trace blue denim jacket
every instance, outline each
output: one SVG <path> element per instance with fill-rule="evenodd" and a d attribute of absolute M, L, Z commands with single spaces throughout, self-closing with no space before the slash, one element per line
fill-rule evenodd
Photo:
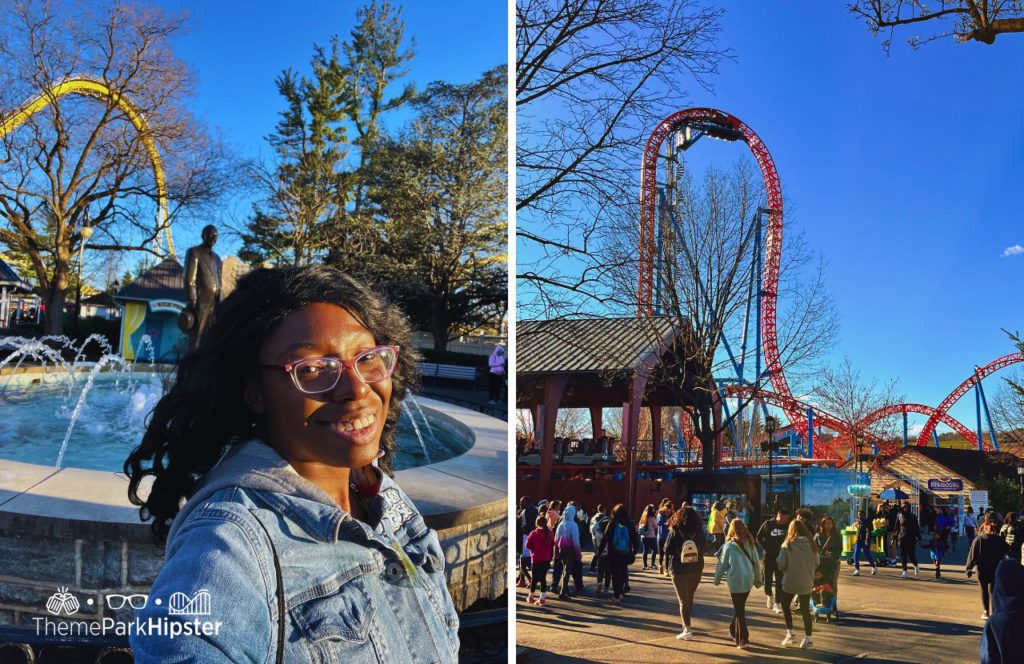
<path fill-rule="evenodd" d="M 427 527 L 415 506 L 393 480 L 382 474 L 378 496 L 364 499 L 373 527 L 347 514 L 319 487 L 299 475 L 272 447 L 256 439 L 235 446 L 204 477 L 169 529 L 165 563 L 152 588 L 145 608 L 135 612 L 135 622 L 150 626 L 129 636 L 136 662 L 274 663 L 278 646 L 277 578 L 268 533 L 279 558 L 286 609 L 284 662 L 360 663 L 365 662 L 456 662 L 458 651 L 458 618 L 445 582 L 444 557 L 436 532 Z"/>

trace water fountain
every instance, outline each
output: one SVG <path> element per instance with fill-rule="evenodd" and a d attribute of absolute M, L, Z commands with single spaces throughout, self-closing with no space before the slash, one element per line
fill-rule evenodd
<path fill-rule="evenodd" d="M 32 602 L 41 583 L 68 585 L 84 607 L 92 597 L 94 619 L 112 614 L 103 607 L 102 593 L 117 588 L 127 592 L 145 592 L 160 569 L 162 553 L 152 546 L 149 525 L 140 523 L 137 509 L 126 500 L 127 479 L 120 471 L 125 457 L 141 436 L 146 417 L 165 390 L 160 376 L 174 370 L 171 365 L 156 365 L 153 344 L 145 337 L 131 362 L 114 353 L 107 339 L 92 334 L 80 345 L 65 337 L 38 339 L 0 337 L 0 393 L 0 541 L 9 552 L 2 560 L 22 561 L 17 569 L 0 561 L 0 573 L 16 601 L 0 599 L 0 611 L 12 612 L 23 623 L 37 615 L 46 615 L 45 606 Z M 505 525 L 507 510 L 507 423 L 474 411 L 433 400 L 410 397 L 399 424 L 399 450 L 395 457 L 396 478 L 421 511 L 429 525 L 438 530 L 446 555 L 449 584 L 458 607 L 465 608 L 481 597 L 499 597 L 505 588 Z M 83 361 L 89 344 L 100 354 L 97 362 Z"/>

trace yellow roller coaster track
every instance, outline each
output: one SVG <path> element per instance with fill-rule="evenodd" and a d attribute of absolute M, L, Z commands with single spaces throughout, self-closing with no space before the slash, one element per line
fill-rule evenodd
<path fill-rule="evenodd" d="M 63 81 L 23 104 L 8 115 L 0 117 L 0 138 L 6 136 L 34 115 L 64 95 L 75 94 L 111 101 L 124 112 L 139 133 L 152 164 L 153 173 L 157 189 L 157 223 L 155 239 L 159 253 L 159 239 L 161 232 L 165 235 L 169 254 L 176 255 L 170 228 L 169 211 L 164 174 L 159 155 L 143 115 L 127 98 L 112 90 L 102 82 L 85 77 L 75 77 Z"/>

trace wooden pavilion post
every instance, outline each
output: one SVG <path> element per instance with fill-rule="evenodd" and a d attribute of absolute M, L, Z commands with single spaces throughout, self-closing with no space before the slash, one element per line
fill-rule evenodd
<path fill-rule="evenodd" d="M 564 389 L 566 385 L 566 378 L 562 376 L 549 376 L 544 379 L 543 428 L 543 447 L 541 463 L 538 498 L 547 498 L 547 487 L 551 478 L 555 431 L 558 411 Z"/>

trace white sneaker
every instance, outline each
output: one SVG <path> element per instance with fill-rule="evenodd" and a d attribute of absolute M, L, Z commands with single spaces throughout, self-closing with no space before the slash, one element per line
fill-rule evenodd
<path fill-rule="evenodd" d="M 691 640 L 693 636 L 692 631 L 688 628 L 684 627 L 683 631 L 676 636 L 676 640 Z"/>
<path fill-rule="evenodd" d="M 774 604 L 772 595 L 768 595 L 767 597 L 766 595 L 766 607 L 770 610 L 772 609 Z"/>
<path fill-rule="evenodd" d="M 860 573 L 859 569 L 855 569 L 852 574 L 854 576 L 859 576 L 860 574 Z"/>
<path fill-rule="evenodd" d="M 782 609 L 781 604 L 777 603 L 775 603 L 772 609 L 773 613 L 779 614 L 782 613 Z"/>
<path fill-rule="evenodd" d="M 981 620 L 986 621 L 984 620 L 988 620 L 989 616 L 987 613 L 983 613 L 981 617 Z"/>
<path fill-rule="evenodd" d="M 786 637 L 782 640 L 781 645 L 786 646 L 793 644 L 795 642 L 795 638 L 793 633 L 787 631 Z"/>
<path fill-rule="evenodd" d="M 903 571 L 900 576 L 902 577 L 900 578 L 908 578 L 908 575 L 906 571 Z"/>
<path fill-rule="evenodd" d="M 876 575 L 878 571 L 877 567 L 872 567 L 872 570 L 871 575 Z"/>
<path fill-rule="evenodd" d="M 805 636 L 802 640 L 800 644 L 800 648 L 808 648 L 812 647 L 813 643 L 813 639 L 809 636 Z"/>

